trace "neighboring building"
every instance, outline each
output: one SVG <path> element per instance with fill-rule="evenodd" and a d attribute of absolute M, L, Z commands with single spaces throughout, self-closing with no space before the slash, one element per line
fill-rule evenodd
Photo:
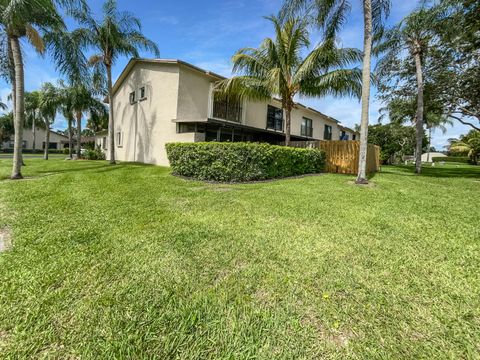
<path fill-rule="evenodd" d="M 339 124 L 338 126 L 339 128 L 339 140 L 361 140 L 359 139 L 360 135 L 359 132 Z"/>
<path fill-rule="evenodd" d="M 50 130 L 49 148 L 58 150 L 62 149 L 68 145 L 68 137 L 64 135 L 54 131 Z M 24 128 L 23 135 L 23 149 L 29 150 L 33 150 L 34 136 L 33 129 L 29 128 Z M 37 127 L 35 131 L 35 149 L 39 151 L 45 149 L 45 136 L 46 132 L 45 129 Z M 7 141 L 2 144 L 2 150 L 13 150 L 14 144 L 14 139 L 13 134 L 10 140 L 11 141 Z"/>
<path fill-rule="evenodd" d="M 267 102 L 249 101 L 239 101 L 230 97 L 220 96 L 214 90 L 214 83 L 224 77 L 179 60 L 153 59 L 131 59 L 113 86 L 113 108 L 115 119 L 115 151 L 117 160 L 169 165 L 164 144 L 172 142 L 225 141 L 263 141 L 271 143 L 280 143 L 284 141 L 284 117 L 279 100 L 273 99 Z M 359 135 L 352 130 L 339 125 L 338 121 L 316 110 L 297 103 L 292 113 L 291 134 L 292 141 L 303 140 L 339 140 L 343 131 L 343 137 L 351 139 Z M 96 143 L 108 154 L 107 133 L 96 134 Z"/>
<path fill-rule="evenodd" d="M 443 157 L 447 157 L 448 156 L 444 154 L 439 152 L 428 152 L 430 153 L 425 153 L 421 155 L 421 162 L 429 162 L 429 163 L 433 162 L 433 158 Z"/>

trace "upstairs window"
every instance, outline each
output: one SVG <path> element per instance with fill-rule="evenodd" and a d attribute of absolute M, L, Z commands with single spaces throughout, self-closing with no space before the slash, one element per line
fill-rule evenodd
<path fill-rule="evenodd" d="M 216 92 L 214 94 L 213 107 L 213 111 L 212 115 L 214 118 L 226 120 L 240 123 L 242 119 L 242 109 L 241 102 L 239 98 L 231 95 L 227 95 Z"/>
<path fill-rule="evenodd" d="M 283 129 L 283 110 L 270 105 L 268 105 L 267 112 L 267 121 L 266 128 L 268 129 L 272 129 L 276 131 L 282 131 Z"/>
<path fill-rule="evenodd" d="M 311 137 L 313 136 L 313 124 L 312 119 L 306 118 L 305 117 L 302 119 L 301 130 L 301 134 L 302 136 Z"/>
<path fill-rule="evenodd" d="M 332 138 L 332 126 L 328 125 L 325 125 L 324 128 L 324 140 L 331 140 Z"/>
<path fill-rule="evenodd" d="M 356 134 L 353 134 L 352 136 L 352 140 L 356 140 Z"/>
<path fill-rule="evenodd" d="M 144 86 L 140 88 L 140 100 L 142 100 L 146 99 L 146 90 L 145 86 Z"/>
<path fill-rule="evenodd" d="M 129 94 L 129 98 L 130 104 L 132 104 L 136 103 L 136 92 L 134 91 Z"/>
<path fill-rule="evenodd" d="M 347 131 L 341 131 L 340 136 L 340 140 L 349 140 L 349 135 L 345 132 Z"/>

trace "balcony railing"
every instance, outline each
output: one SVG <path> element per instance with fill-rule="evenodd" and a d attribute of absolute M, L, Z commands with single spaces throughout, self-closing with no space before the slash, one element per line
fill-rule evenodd
<path fill-rule="evenodd" d="M 213 110 L 212 117 L 240 123 L 242 120 L 242 110 L 241 101 L 237 98 L 231 96 L 221 95 L 215 92 L 214 97 L 213 106 Z"/>

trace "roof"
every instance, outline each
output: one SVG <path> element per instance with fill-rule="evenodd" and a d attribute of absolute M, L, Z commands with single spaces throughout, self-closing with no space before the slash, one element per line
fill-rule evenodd
<path fill-rule="evenodd" d="M 132 58 L 127 64 L 126 66 L 119 76 L 112 88 L 112 94 L 115 94 L 118 89 L 128 75 L 136 64 L 140 63 L 157 64 L 171 64 L 182 65 L 191 69 L 212 77 L 218 80 L 226 79 L 222 76 L 213 72 L 208 71 L 186 62 L 181 60 L 175 59 L 154 59 L 136 58 Z M 108 102 L 108 98 L 106 98 L 106 102 Z"/>
<path fill-rule="evenodd" d="M 343 130 L 347 130 L 352 132 L 355 133 L 359 133 L 359 132 L 355 130 L 345 126 L 341 124 L 337 125 Z"/>
<path fill-rule="evenodd" d="M 119 76 L 112 88 L 112 94 L 115 94 L 123 82 L 132 70 L 136 64 L 140 63 L 157 64 L 172 64 L 181 65 L 210 77 L 217 80 L 221 80 L 226 79 L 226 77 L 210 71 L 201 68 L 184 61 L 177 59 L 156 59 L 136 58 L 132 58 L 127 64 L 126 66 Z M 297 106 L 313 112 L 324 117 L 329 120 L 334 122 L 338 124 L 340 121 L 333 118 L 313 108 L 307 106 L 297 102 L 294 104 Z M 108 103 L 108 96 L 104 100 L 105 103 Z M 274 97 L 274 100 L 281 101 L 280 99 Z M 348 129 L 352 131 L 354 130 Z"/>

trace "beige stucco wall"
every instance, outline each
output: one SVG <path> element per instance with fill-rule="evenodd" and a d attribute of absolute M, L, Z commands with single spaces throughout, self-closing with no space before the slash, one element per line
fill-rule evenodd
<path fill-rule="evenodd" d="M 209 96 L 211 84 L 213 83 L 213 79 L 195 70 L 188 68 L 185 66 L 179 66 L 179 73 L 178 96 L 178 102 L 177 119 L 186 120 L 206 120 L 209 115 Z"/>
<path fill-rule="evenodd" d="M 43 143 L 45 140 L 46 131 L 44 129 L 37 127 L 35 133 L 35 149 L 39 150 L 43 149 Z M 50 133 L 50 137 L 49 141 L 52 143 L 57 143 L 57 149 L 59 150 L 63 148 L 62 142 L 68 141 L 68 138 L 66 137 L 51 131 Z M 25 128 L 23 132 L 23 140 L 26 141 L 26 149 L 33 149 L 33 132 L 32 128 Z M 8 140 L 2 144 L 2 148 L 10 148 Z M 11 139 L 13 142 L 13 135 Z"/>
<path fill-rule="evenodd" d="M 177 106 L 179 83 L 179 67 L 175 64 L 158 64 L 140 63 L 135 66 L 114 95 L 115 135 L 115 151 L 117 160 L 124 161 L 132 161 L 162 165 L 168 165 L 168 160 L 166 155 L 165 146 L 166 142 L 193 141 L 194 133 L 176 134 L 176 124 L 171 121 L 177 118 Z M 134 104 L 130 104 L 129 95 L 132 91 L 137 91 L 137 99 L 139 95 L 139 90 L 141 86 L 146 86 L 146 99 L 138 101 Z M 117 132 L 122 132 L 123 141 L 121 145 L 117 143 Z"/>

